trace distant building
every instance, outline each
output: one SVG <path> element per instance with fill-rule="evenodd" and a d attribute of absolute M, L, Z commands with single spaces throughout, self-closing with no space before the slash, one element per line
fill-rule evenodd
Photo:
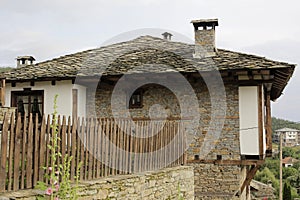
<path fill-rule="evenodd" d="M 285 157 L 282 161 L 283 167 L 292 167 L 294 163 L 298 162 L 300 161 L 296 159 L 291 157 Z"/>
<path fill-rule="evenodd" d="M 298 145 L 300 141 L 300 130 L 288 128 L 283 128 L 275 131 L 275 134 L 273 140 L 275 142 L 279 142 L 280 134 L 283 134 L 283 146 L 291 147 L 294 146 Z"/>

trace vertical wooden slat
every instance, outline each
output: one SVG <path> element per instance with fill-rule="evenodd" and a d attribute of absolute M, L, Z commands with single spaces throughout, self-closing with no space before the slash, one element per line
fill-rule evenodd
<path fill-rule="evenodd" d="M 181 131 L 184 135 L 183 134 L 184 138 L 184 143 L 183 148 L 186 149 L 187 148 L 186 144 L 187 146 L 187 137 L 185 129 L 185 125 L 182 121 L 181 123 L 181 127 L 182 131 Z M 184 165 L 188 164 L 187 163 L 187 154 L 185 151 L 183 161 L 184 161 Z"/>
<path fill-rule="evenodd" d="M 96 139 L 97 133 L 96 135 L 97 127 L 97 120 L 93 119 L 93 125 L 91 130 L 92 140 L 92 144 L 91 142 L 92 146 L 92 178 L 95 178 L 96 176 L 96 162 L 97 146 Z"/>
<path fill-rule="evenodd" d="M 144 153 L 143 155 L 144 147 L 144 137 L 143 139 L 144 133 L 144 121 L 141 121 L 140 124 L 141 128 L 140 126 L 140 133 L 139 144 L 140 142 L 139 146 L 140 144 L 139 160 L 139 172 L 143 171 L 143 161 Z"/>
<path fill-rule="evenodd" d="M 130 143 L 130 136 L 126 121 L 124 120 L 122 120 L 122 126 L 124 131 L 122 132 L 121 133 L 124 138 L 126 138 L 126 146 L 124 150 L 125 150 L 125 173 L 128 173 L 129 172 L 130 158 L 129 160 L 130 155 L 130 151 L 129 147 Z"/>
<path fill-rule="evenodd" d="M 81 160 L 80 161 L 81 156 L 80 158 L 81 148 L 81 141 L 80 132 L 81 128 L 80 123 L 80 119 L 78 116 L 77 121 L 77 126 L 76 141 L 76 156 L 77 154 L 76 158 L 76 176 L 78 179 L 79 174 L 77 174 L 78 171 L 80 170 L 79 167 Z"/>
<path fill-rule="evenodd" d="M 21 134 L 21 125 L 22 127 L 21 120 L 21 116 L 19 112 L 17 119 L 16 128 L 15 136 L 14 153 L 14 160 L 13 184 L 13 190 L 15 191 L 19 189 L 20 171 L 20 155 L 21 139 L 22 135 Z"/>
<path fill-rule="evenodd" d="M 88 160 L 88 180 L 91 180 L 92 179 L 93 167 L 93 130 L 94 122 L 92 121 L 95 121 L 91 118 L 90 120 L 89 129 L 87 133 L 88 133 L 89 140 L 88 145 L 88 150 L 89 154 L 87 155 L 89 155 Z"/>
<path fill-rule="evenodd" d="M 69 115 L 68 119 L 67 132 L 66 136 L 67 142 L 67 151 L 66 151 L 69 156 L 71 155 L 71 118 Z"/>
<path fill-rule="evenodd" d="M 70 155 L 74 158 L 71 161 L 71 174 L 70 172 L 71 181 L 75 180 L 74 179 L 75 173 L 75 167 L 76 151 L 76 137 L 77 121 L 75 117 L 75 119 L 73 118 L 72 130 L 71 141 L 71 153 Z"/>
<path fill-rule="evenodd" d="M 121 174 L 120 167 L 120 163 L 122 163 L 122 155 L 120 153 L 121 146 L 120 143 L 120 138 L 122 134 L 122 121 L 120 120 L 115 120 L 115 139 L 114 144 L 115 146 L 114 155 L 115 153 L 114 158 L 115 156 L 113 167 L 114 174 Z"/>
<path fill-rule="evenodd" d="M 3 127 L 1 137 L 1 152 L 0 169 L 0 192 L 4 192 L 6 187 L 6 170 L 7 152 L 8 137 L 9 119 L 10 117 L 8 113 L 5 113 L 3 123 Z"/>
<path fill-rule="evenodd" d="M 28 135 L 27 152 L 27 157 L 26 159 L 27 163 L 26 168 L 26 188 L 32 188 L 32 174 L 33 150 L 33 124 L 32 113 L 30 113 L 29 116 L 29 122 L 27 135 Z"/>
<path fill-rule="evenodd" d="M 154 140 L 155 136 L 154 138 L 155 135 L 153 123 L 156 123 L 153 121 L 151 121 L 149 125 L 150 129 L 149 128 L 149 133 L 151 133 L 151 136 L 149 140 L 149 146 L 150 144 L 149 153 L 150 151 L 149 156 L 149 169 L 152 170 L 153 170 L 153 159 L 154 155 L 153 157 L 154 151 Z"/>
<path fill-rule="evenodd" d="M 129 142 L 130 140 L 129 150 L 130 154 L 129 152 L 129 173 L 132 173 L 133 171 L 133 164 L 134 160 L 133 162 L 134 150 L 134 138 L 132 134 L 132 131 L 131 126 L 128 120 L 126 120 L 126 124 L 128 132 L 130 137 Z"/>
<path fill-rule="evenodd" d="M 106 125 L 106 121 L 103 119 L 101 119 L 102 124 L 101 137 L 102 138 L 101 143 L 101 160 L 102 164 L 101 171 L 101 177 L 105 176 L 106 164 L 105 166 L 106 152 L 105 154 L 106 150 L 105 141 L 106 136 L 105 135 Z"/>
<path fill-rule="evenodd" d="M 49 174 L 49 168 L 48 168 L 50 165 L 50 159 L 51 161 L 50 157 L 51 157 L 49 148 L 48 147 L 51 143 L 51 139 L 52 137 L 51 132 L 51 128 L 50 115 L 47 116 L 46 131 L 46 160 L 45 164 L 46 168 L 46 173 Z M 48 183 L 48 178 L 45 179 L 46 183 Z"/>
<path fill-rule="evenodd" d="M 120 146 L 121 151 L 119 153 L 118 157 L 119 157 L 121 162 L 118 163 L 120 167 L 118 168 L 120 169 L 124 169 L 119 173 L 124 174 L 128 173 L 128 158 L 129 150 L 127 149 L 128 147 L 128 137 L 129 137 L 127 128 L 124 120 L 121 120 L 120 123 L 120 128 L 118 142 L 120 144 L 122 144 L 122 146 Z M 122 153 L 123 152 L 125 153 Z"/>
<path fill-rule="evenodd" d="M 101 125 L 101 121 L 99 120 L 97 124 L 97 132 L 96 137 L 95 141 L 96 140 L 97 153 L 96 155 L 97 161 L 96 170 L 97 168 L 96 174 L 96 178 L 99 178 L 101 175 L 101 167 L 102 165 L 100 161 L 101 151 L 102 150 L 101 143 L 101 129 L 102 129 Z"/>
<path fill-rule="evenodd" d="M 88 151 L 89 146 L 88 148 L 90 138 L 89 137 L 90 120 L 88 118 L 86 122 L 85 136 L 86 140 L 85 141 L 85 172 L 84 179 L 86 180 L 88 179 L 89 163 L 89 149 Z"/>
<path fill-rule="evenodd" d="M 61 144 L 62 146 L 61 137 L 62 137 L 61 132 L 61 117 L 59 114 L 57 117 L 56 127 L 57 129 L 57 138 L 60 138 L 56 141 L 57 143 L 57 147 L 56 151 L 61 153 L 62 149 Z M 57 166 L 61 166 L 59 165 L 64 162 L 63 161 L 62 159 L 61 161 L 62 157 L 58 154 L 57 153 L 56 162 Z"/>
<path fill-rule="evenodd" d="M 80 171 L 80 180 L 83 180 L 84 176 L 85 162 L 84 160 L 85 148 L 84 144 L 85 140 L 85 120 L 86 119 L 82 118 L 81 128 L 80 132 L 81 140 L 80 145 L 81 143 L 80 147 L 80 151 L 81 151 L 80 155 L 80 159 L 82 163 L 82 165 Z"/>
<path fill-rule="evenodd" d="M 104 176 L 108 176 L 109 174 L 109 168 L 108 164 L 109 160 L 108 162 L 109 158 L 109 144 L 105 142 L 104 144 L 105 144 L 105 170 Z M 105 130 L 104 137 L 106 137 L 106 140 L 109 140 L 109 132 L 110 126 L 109 122 L 111 122 L 107 119 L 106 121 L 105 119 Z"/>
<path fill-rule="evenodd" d="M 66 135 L 67 127 L 66 122 L 67 124 L 66 119 L 66 118 L 67 117 L 63 116 L 61 128 L 61 157 L 62 163 L 65 159 L 65 158 L 67 151 L 67 142 Z"/>
<path fill-rule="evenodd" d="M 111 175 L 112 171 L 112 167 L 111 169 L 113 157 L 112 156 L 112 145 L 111 145 L 113 134 L 113 120 L 109 120 L 110 127 L 109 130 L 109 142 L 110 140 L 109 145 L 109 152 L 108 150 L 109 154 L 108 152 L 109 156 L 109 166 L 108 164 L 109 168 L 109 175 Z"/>
<path fill-rule="evenodd" d="M 111 161 L 111 174 L 114 175 L 116 174 L 116 152 L 114 146 L 115 145 L 117 144 L 116 136 L 117 132 L 116 130 L 117 126 L 116 128 L 116 123 L 117 123 L 115 119 L 114 121 L 112 121 L 113 123 L 111 127 L 111 144 L 112 142 L 111 149 L 111 153 L 110 157 L 112 158 Z"/>
<path fill-rule="evenodd" d="M 11 121 L 10 127 L 9 144 L 9 155 L 8 172 L 8 191 L 11 191 L 12 187 L 13 175 L 13 158 L 14 142 L 15 136 L 14 132 L 15 124 L 14 122 L 15 118 L 13 113 L 11 116 L 10 123 Z"/>
<path fill-rule="evenodd" d="M 41 123 L 40 140 L 39 140 L 40 142 L 39 147 L 40 145 L 39 154 L 39 181 L 45 181 L 43 180 L 44 176 L 44 171 L 46 171 L 42 168 L 46 166 L 45 163 L 45 152 L 47 147 L 46 144 L 46 128 L 45 115 L 43 115 Z"/>
<path fill-rule="evenodd" d="M 21 175 L 21 180 L 20 189 L 24 189 L 25 179 L 25 178 L 26 170 L 25 172 L 26 166 L 26 159 L 27 151 L 26 153 L 27 147 L 26 149 L 27 139 L 27 119 L 28 118 L 24 117 L 23 125 L 22 138 L 22 158 Z"/>
<path fill-rule="evenodd" d="M 39 137 L 38 122 L 38 115 L 35 115 L 34 118 L 34 131 L 33 135 L 34 141 L 34 151 L 33 168 L 34 168 L 33 173 L 33 186 L 35 186 L 36 185 L 38 180 L 39 162 Z"/>

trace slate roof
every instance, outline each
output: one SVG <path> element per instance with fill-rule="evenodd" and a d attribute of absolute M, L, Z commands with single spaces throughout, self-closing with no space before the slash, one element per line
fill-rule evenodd
<path fill-rule="evenodd" d="M 137 73 L 148 72 L 163 73 L 167 71 L 192 72 L 203 71 L 209 71 L 214 69 L 221 70 L 260 69 L 275 69 L 290 68 L 288 75 L 284 79 L 282 88 L 278 89 L 279 97 L 285 85 L 289 79 L 293 72 L 295 65 L 281 62 L 274 61 L 261 57 L 222 49 L 218 49 L 216 56 L 209 58 L 193 58 L 195 45 L 191 44 L 169 41 L 150 36 L 142 36 L 135 39 L 128 41 L 63 56 L 50 60 L 32 65 L 21 67 L 1 74 L 2 79 L 4 76 L 8 82 L 16 81 L 43 80 L 48 78 L 63 79 L 70 79 L 79 76 L 118 75 L 126 73 Z M 163 65 L 171 66 L 171 69 L 166 69 Z M 144 66 L 137 69 L 135 66 Z"/>
<path fill-rule="evenodd" d="M 298 162 L 298 160 L 292 157 L 285 157 L 282 161 L 283 164 L 292 164 Z"/>
<path fill-rule="evenodd" d="M 289 128 L 284 128 L 280 129 L 274 131 L 276 132 L 300 132 L 300 130 Z"/>

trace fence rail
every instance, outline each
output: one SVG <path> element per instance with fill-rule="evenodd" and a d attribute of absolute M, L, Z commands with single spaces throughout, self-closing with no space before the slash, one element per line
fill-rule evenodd
<path fill-rule="evenodd" d="M 142 120 L 133 122 L 127 119 L 86 119 L 82 118 L 74 119 L 58 116 L 57 125 L 58 133 L 60 138 L 57 149 L 61 152 L 61 157 L 58 157 L 57 164 L 62 163 L 66 155 L 72 156 L 70 175 L 72 181 L 78 169 L 80 170 L 80 180 L 88 180 L 111 175 L 124 174 L 152 170 L 168 166 L 173 166 L 185 164 L 186 160 L 184 152 L 185 148 L 184 124 L 178 120 L 170 120 L 166 121 L 156 120 L 152 121 Z M 50 166 L 51 158 L 50 152 L 47 146 L 51 145 L 51 141 L 54 131 L 52 116 L 43 116 L 41 121 L 38 116 L 34 117 L 30 114 L 28 118 L 22 118 L 21 114 L 16 117 L 12 114 L 6 114 L 4 118 L 0 139 L 0 192 L 7 191 L 14 191 L 27 188 L 33 188 L 37 183 L 37 181 L 47 181 L 44 174 L 50 172 L 42 167 Z M 79 163 L 83 163 L 80 169 L 79 168 Z"/>

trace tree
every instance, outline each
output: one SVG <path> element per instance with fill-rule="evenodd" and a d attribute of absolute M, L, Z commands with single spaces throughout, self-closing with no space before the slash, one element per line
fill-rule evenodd
<path fill-rule="evenodd" d="M 268 167 L 265 167 L 262 171 L 258 171 L 255 176 L 255 180 L 262 182 L 266 184 L 270 183 L 271 182 L 272 182 L 272 186 L 276 189 L 277 192 L 279 189 L 279 181 L 272 172 Z"/>
<path fill-rule="evenodd" d="M 300 175 L 297 169 L 296 169 L 292 167 L 284 167 L 283 170 L 283 179 L 288 179 L 290 177 L 296 176 L 298 179 L 298 175 L 299 177 Z"/>
<path fill-rule="evenodd" d="M 289 174 L 290 175 L 286 177 L 286 180 L 288 180 L 292 187 L 296 188 L 297 190 L 298 195 L 300 192 L 300 168 L 298 168 L 298 170 L 294 168 L 290 168 L 292 167 L 289 168 L 294 170 L 291 171 L 289 171 L 293 173 Z"/>
<path fill-rule="evenodd" d="M 291 188 L 289 184 L 286 182 L 285 181 L 283 192 L 283 199 L 286 200 L 292 200 Z"/>
<path fill-rule="evenodd" d="M 287 157 L 291 157 L 295 158 L 296 156 L 296 150 L 292 149 L 294 148 L 285 147 L 281 150 L 283 150 L 282 155 L 283 153 L 283 158 Z"/>

